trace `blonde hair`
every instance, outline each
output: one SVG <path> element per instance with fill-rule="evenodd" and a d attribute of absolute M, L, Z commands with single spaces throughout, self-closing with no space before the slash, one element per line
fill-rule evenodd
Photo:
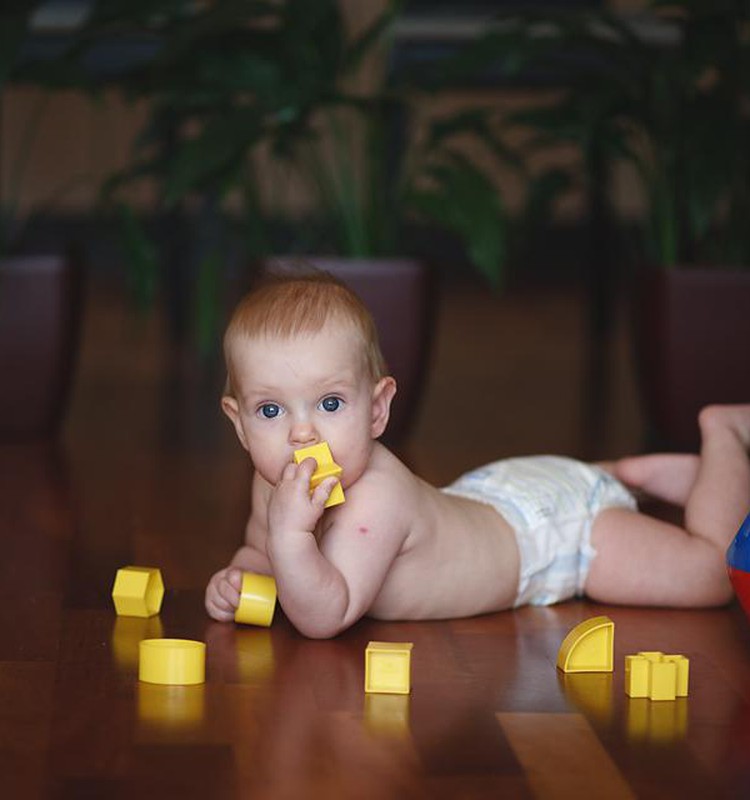
<path fill-rule="evenodd" d="M 387 374 L 386 363 L 382 354 L 374 321 L 368 309 L 355 293 L 340 281 L 327 272 L 310 270 L 306 272 L 270 277 L 258 288 L 246 295 L 235 308 L 225 332 L 223 344 L 225 361 L 228 375 L 225 394 L 234 395 L 230 344 L 237 339 L 264 336 L 288 339 L 296 336 L 318 333 L 331 319 L 351 325 L 359 338 L 365 369 L 375 383 Z"/>

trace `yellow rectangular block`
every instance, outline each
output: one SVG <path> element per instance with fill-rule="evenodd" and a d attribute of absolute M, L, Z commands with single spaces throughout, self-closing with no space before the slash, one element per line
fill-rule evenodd
<path fill-rule="evenodd" d="M 650 666 L 649 693 L 649 699 L 656 701 L 665 700 L 674 700 L 676 697 L 677 675 L 677 666 L 674 662 L 664 661 L 653 661 Z"/>
<path fill-rule="evenodd" d="M 641 655 L 628 655 L 625 659 L 625 691 L 627 695 L 633 698 L 644 698 L 648 697 L 649 691 L 649 677 L 651 662 L 646 658 Z"/>
<path fill-rule="evenodd" d="M 410 694 L 410 672 L 412 643 L 398 643 L 374 642 L 368 644 L 365 653 L 365 692 L 396 694 Z"/>
<path fill-rule="evenodd" d="M 335 464 L 319 466 L 313 474 L 310 484 L 311 488 L 315 488 L 320 483 L 328 477 L 339 477 L 342 473 L 342 468 Z"/>
<path fill-rule="evenodd" d="M 314 445 L 296 450 L 293 455 L 295 463 L 299 464 L 307 458 L 314 458 L 317 465 L 316 469 L 311 478 L 310 487 L 311 493 L 325 478 L 333 476 L 339 478 L 342 473 L 342 468 L 334 462 L 329 445 L 325 442 L 321 442 Z M 331 492 L 325 504 L 327 508 L 343 503 L 345 498 L 340 481 Z"/>
<path fill-rule="evenodd" d="M 298 464 L 307 458 L 314 458 L 319 468 L 321 465 L 334 463 L 329 445 L 325 442 L 321 442 L 314 445 L 298 449 L 294 451 L 294 461 Z"/>

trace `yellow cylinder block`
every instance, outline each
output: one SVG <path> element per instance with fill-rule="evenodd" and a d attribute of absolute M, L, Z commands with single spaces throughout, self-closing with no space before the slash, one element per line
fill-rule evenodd
<path fill-rule="evenodd" d="M 235 613 L 235 621 L 241 623 L 269 627 L 272 621 L 276 605 L 277 593 L 275 580 L 270 576 L 244 572 L 243 576 L 240 603 Z"/>
<path fill-rule="evenodd" d="M 148 683 L 171 685 L 189 685 L 205 683 L 205 661 L 206 645 L 202 642 L 179 639 L 147 639 L 140 642 L 139 651 L 139 680 Z"/>

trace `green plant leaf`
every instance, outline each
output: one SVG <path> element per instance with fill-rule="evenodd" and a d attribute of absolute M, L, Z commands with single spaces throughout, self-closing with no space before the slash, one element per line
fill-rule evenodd
<path fill-rule="evenodd" d="M 435 165 L 427 171 L 432 184 L 424 188 L 415 188 L 407 195 L 407 204 L 421 216 L 450 230 L 461 238 L 470 260 L 495 288 L 502 285 L 507 258 L 507 235 L 505 215 L 498 190 L 485 174 L 460 155 L 453 153 L 449 161 Z"/>

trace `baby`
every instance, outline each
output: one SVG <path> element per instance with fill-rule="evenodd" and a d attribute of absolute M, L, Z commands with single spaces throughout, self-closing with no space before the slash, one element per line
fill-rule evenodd
<path fill-rule="evenodd" d="M 386 428 L 397 384 L 386 372 L 371 315 L 352 292 L 326 274 L 279 278 L 247 296 L 235 310 L 223 342 L 229 379 L 221 405 L 253 463 L 252 508 L 243 543 L 229 565 L 212 576 L 206 591 L 206 611 L 216 620 L 231 621 L 238 605 L 242 570 L 275 576 L 280 604 L 289 620 L 303 635 L 319 638 L 335 636 L 365 615 L 381 619 L 430 619 L 476 615 L 526 604 L 550 604 L 583 594 L 598 602 L 672 606 L 711 606 L 727 603 L 732 596 L 723 554 L 750 506 L 750 406 L 711 406 L 699 418 L 703 442 L 700 456 L 664 454 L 627 458 L 601 467 L 553 456 L 508 459 L 482 467 L 440 491 L 419 478 L 377 440 Z M 343 468 L 341 479 L 346 502 L 323 509 L 337 478 L 326 478 L 310 493 L 314 458 L 294 464 L 293 451 L 324 441 L 329 444 L 335 462 Z M 643 515 L 626 486 L 685 508 L 684 528 Z"/>

